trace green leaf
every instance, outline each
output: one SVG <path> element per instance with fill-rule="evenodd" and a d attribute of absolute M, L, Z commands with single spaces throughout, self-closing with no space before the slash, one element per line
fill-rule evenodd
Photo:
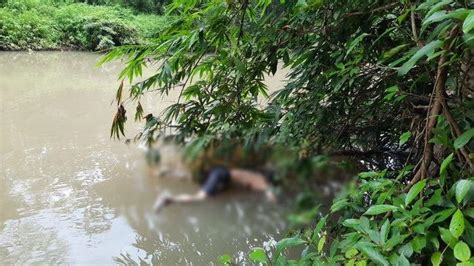
<path fill-rule="evenodd" d="M 384 96 L 384 100 L 389 101 L 390 101 L 397 95 L 399 91 L 399 87 L 397 85 L 389 87 L 385 91 L 386 95 Z"/>
<path fill-rule="evenodd" d="M 386 244 L 385 248 L 389 250 L 398 245 L 402 243 L 409 235 L 410 234 L 405 234 L 403 235 L 396 235 L 389 239 L 386 243 Z"/>
<path fill-rule="evenodd" d="M 399 266 L 410 266 L 410 262 L 408 260 L 404 255 L 400 255 L 396 261 L 396 265 Z"/>
<path fill-rule="evenodd" d="M 326 235 L 323 235 L 319 241 L 318 244 L 317 249 L 320 254 L 323 249 L 325 244 L 326 239 Z"/>
<path fill-rule="evenodd" d="M 331 212 L 333 213 L 338 211 L 344 208 L 349 205 L 349 203 L 347 199 L 342 199 L 333 203 L 331 207 Z"/>
<path fill-rule="evenodd" d="M 363 252 L 366 255 L 373 261 L 379 264 L 381 264 L 385 266 L 387 266 L 390 264 L 389 263 L 385 257 L 376 250 L 370 246 L 369 246 L 364 243 L 358 243 L 357 246 L 357 248 Z"/>
<path fill-rule="evenodd" d="M 371 206 L 364 214 L 365 215 L 377 215 L 382 213 L 386 213 L 386 212 L 398 210 L 399 209 L 395 206 L 391 205 L 373 205 L 375 206 Z"/>
<path fill-rule="evenodd" d="M 354 257 L 354 256 L 358 254 L 358 250 L 355 248 L 352 248 L 348 249 L 345 253 L 345 257 L 349 259 Z"/>
<path fill-rule="evenodd" d="M 427 44 L 416 52 L 409 60 L 402 65 L 398 71 L 399 75 L 402 76 L 408 73 L 423 56 L 429 56 L 434 53 L 436 49 L 437 49 L 443 45 L 443 41 L 439 40 L 435 40 Z"/>
<path fill-rule="evenodd" d="M 121 104 L 121 102 L 122 94 L 124 85 L 124 81 L 123 78 L 117 90 L 116 95 L 116 99 L 117 105 Z"/>
<path fill-rule="evenodd" d="M 388 59 L 396 55 L 397 54 L 406 47 L 409 45 L 407 44 L 401 44 L 403 45 L 399 45 L 393 48 L 388 51 L 384 52 L 383 57 L 383 59 Z"/>
<path fill-rule="evenodd" d="M 474 27 L 474 10 L 471 10 L 469 14 L 465 20 L 463 24 L 463 32 L 466 34 L 471 31 Z"/>
<path fill-rule="evenodd" d="M 412 135 L 411 132 L 408 132 L 410 131 L 404 133 L 400 136 L 399 145 L 400 146 L 404 144 L 410 139 Z"/>
<path fill-rule="evenodd" d="M 266 263 L 266 255 L 264 249 L 260 248 L 256 248 L 252 250 L 249 255 L 249 260 L 253 262 L 258 262 L 263 264 Z"/>
<path fill-rule="evenodd" d="M 474 247 L 474 226 L 471 225 L 467 219 L 465 221 L 465 229 L 464 233 L 462 237 L 464 242 L 466 242 L 469 246 Z"/>
<path fill-rule="evenodd" d="M 463 39 L 467 46 L 472 47 L 470 48 L 474 48 L 474 33 L 467 33 L 463 35 Z"/>
<path fill-rule="evenodd" d="M 413 248 L 411 243 L 408 243 L 399 248 L 399 254 L 409 258 L 413 253 Z"/>
<path fill-rule="evenodd" d="M 321 232 L 321 230 L 326 224 L 327 216 L 326 216 L 322 218 L 321 218 L 319 222 L 317 223 L 315 228 L 313 232 L 313 233 L 317 234 Z M 319 208 L 318 209 L 319 211 Z"/>
<path fill-rule="evenodd" d="M 425 204 L 426 207 L 430 207 L 434 205 L 440 205 L 442 203 L 442 199 L 441 192 L 442 194 L 442 189 L 437 189 L 427 202 Z"/>
<path fill-rule="evenodd" d="M 418 195 L 423 189 L 424 188 L 426 184 L 426 180 L 423 180 L 416 183 L 416 184 L 412 186 L 407 195 L 405 199 L 405 206 L 408 206 Z"/>
<path fill-rule="evenodd" d="M 474 262 L 471 260 L 469 261 L 456 263 L 456 266 L 473 266 Z"/>
<path fill-rule="evenodd" d="M 384 245 L 388 238 L 388 235 L 390 231 L 390 221 L 387 219 L 382 226 L 380 232 L 381 244 Z"/>
<path fill-rule="evenodd" d="M 433 266 L 439 266 L 441 263 L 443 259 L 443 256 L 441 252 L 437 252 L 433 253 L 431 257 L 431 261 Z"/>
<path fill-rule="evenodd" d="M 464 198 L 469 191 L 470 191 L 472 184 L 473 183 L 469 180 L 459 180 L 455 185 L 456 187 L 455 192 L 455 196 L 458 203 L 461 203 Z"/>
<path fill-rule="evenodd" d="M 454 148 L 457 149 L 461 148 L 469 142 L 474 136 L 474 128 L 471 128 L 465 132 L 454 141 Z"/>
<path fill-rule="evenodd" d="M 454 256 L 459 260 L 463 262 L 464 262 L 470 259 L 471 255 L 471 253 L 470 249 L 468 245 L 462 241 L 459 241 L 454 248 Z"/>
<path fill-rule="evenodd" d="M 360 35 L 353 40 L 352 41 L 349 46 L 346 53 L 346 56 L 350 54 L 352 51 L 363 39 L 364 38 L 370 34 L 364 33 Z"/>
<path fill-rule="evenodd" d="M 232 257 L 228 255 L 223 255 L 218 257 L 218 261 L 219 263 L 224 265 L 229 264 L 232 262 Z"/>
<path fill-rule="evenodd" d="M 293 237 L 289 238 L 285 238 L 279 241 L 276 246 L 276 253 L 279 254 L 285 249 L 289 247 L 300 245 L 306 243 L 306 241 L 297 237 Z"/>
<path fill-rule="evenodd" d="M 210 140 L 210 136 L 202 136 L 204 137 L 200 137 L 196 138 L 186 146 L 186 156 L 192 160 L 196 158 L 203 152 L 205 147 L 206 147 Z"/>
<path fill-rule="evenodd" d="M 426 17 L 428 17 L 432 15 L 434 13 L 442 9 L 447 5 L 453 2 L 451 1 L 453 0 L 443 0 L 432 6 L 428 12 L 427 11 Z"/>
<path fill-rule="evenodd" d="M 380 244 L 380 236 L 379 232 L 373 230 L 369 230 L 368 233 L 370 240 L 378 245 Z"/>
<path fill-rule="evenodd" d="M 426 246 L 426 237 L 419 235 L 418 234 L 411 242 L 412 246 L 414 251 L 418 253 L 421 253 L 422 249 Z"/>
<path fill-rule="evenodd" d="M 438 223 L 442 222 L 448 218 L 452 216 L 452 215 L 456 210 L 456 208 L 451 208 L 441 211 L 439 211 L 432 216 L 434 219 L 433 223 Z"/>
<path fill-rule="evenodd" d="M 455 19 L 464 20 L 468 15 L 470 13 L 468 9 L 461 8 L 450 12 L 448 12 L 445 10 L 439 11 L 434 13 L 424 20 L 422 24 L 424 28 L 425 27 L 430 24 L 436 22 L 442 21 L 442 20 L 454 18 Z"/>
<path fill-rule="evenodd" d="M 457 240 L 452 234 L 450 231 L 444 228 L 440 227 L 439 229 L 441 237 L 441 238 L 446 244 L 452 248 L 456 245 L 457 241 Z"/>
<path fill-rule="evenodd" d="M 464 217 L 461 211 L 461 210 L 458 209 L 454 214 L 452 217 L 449 228 L 449 230 L 453 236 L 457 239 L 463 234 L 464 230 Z"/>
<path fill-rule="evenodd" d="M 441 165 L 440 170 L 440 176 L 444 178 L 446 177 L 447 173 L 447 168 L 452 161 L 453 159 L 454 154 L 452 153 L 444 159 Z"/>
<path fill-rule="evenodd" d="M 357 175 L 361 178 L 364 179 L 373 178 L 382 177 L 384 176 L 386 172 L 384 171 L 380 172 L 370 171 L 368 172 L 361 172 Z"/>
<path fill-rule="evenodd" d="M 474 218 L 474 208 L 468 208 L 470 209 L 465 209 L 463 213 L 465 215 L 471 218 Z"/>
<path fill-rule="evenodd" d="M 351 219 L 347 219 L 342 223 L 344 226 L 353 228 L 355 226 L 359 225 L 359 220 L 357 219 L 349 218 Z"/>

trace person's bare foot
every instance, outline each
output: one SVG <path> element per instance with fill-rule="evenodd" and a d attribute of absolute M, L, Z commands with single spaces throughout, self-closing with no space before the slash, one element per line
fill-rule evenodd
<path fill-rule="evenodd" d="M 276 203 L 277 203 L 277 198 L 274 193 L 270 190 L 267 190 L 265 193 L 266 198 L 269 202 Z"/>

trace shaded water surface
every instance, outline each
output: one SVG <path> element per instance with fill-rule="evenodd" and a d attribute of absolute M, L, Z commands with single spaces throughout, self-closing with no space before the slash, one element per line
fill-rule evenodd
<path fill-rule="evenodd" d="M 91 53 L 69 52 L 42 52 L 38 53 L 0 53 L 0 243 L 0 260 L 3 264 L 18 263 L 107 263 L 136 261 L 155 262 L 159 264 L 208 264 L 222 254 L 241 256 L 251 247 L 278 236 L 284 229 L 282 214 L 277 213 L 278 206 L 265 203 L 262 196 L 251 193 L 229 193 L 205 203 L 186 206 L 171 206 L 157 215 L 150 210 L 158 190 L 166 189 L 172 192 L 196 191 L 197 187 L 190 183 L 151 178 L 144 169 L 141 152 L 135 148 L 109 138 L 109 128 L 114 109 L 111 104 L 117 84 L 116 77 L 121 68 L 117 63 L 98 69 L 95 64 L 99 56 Z M 161 110 L 169 103 L 160 98 L 162 103 L 154 107 Z M 127 134 L 132 135 L 135 125 L 129 125 Z"/>

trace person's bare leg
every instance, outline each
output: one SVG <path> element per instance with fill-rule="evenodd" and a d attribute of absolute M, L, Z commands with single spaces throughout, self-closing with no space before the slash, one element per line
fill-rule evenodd
<path fill-rule="evenodd" d="M 267 199 L 271 202 L 276 202 L 277 198 L 272 190 L 272 187 L 264 175 L 258 172 L 250 170 L 242 169 L 235 168 L 230 170 L 231 177 L 233 182 L 240 184 L 253 190 L 260 192 L 264 192 Z"/>

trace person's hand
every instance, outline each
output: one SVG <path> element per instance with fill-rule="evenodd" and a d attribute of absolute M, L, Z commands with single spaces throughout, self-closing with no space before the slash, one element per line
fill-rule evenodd
<path fill-rule="evenodd" d="M 168 193 L 164 193 L 164 194 L 158 196 L 154 203 L 153 208 L 156 211 L 154 212 L 159 212 L 164 206 L 168 205 L 172 202 L 172 198 Z"/>

